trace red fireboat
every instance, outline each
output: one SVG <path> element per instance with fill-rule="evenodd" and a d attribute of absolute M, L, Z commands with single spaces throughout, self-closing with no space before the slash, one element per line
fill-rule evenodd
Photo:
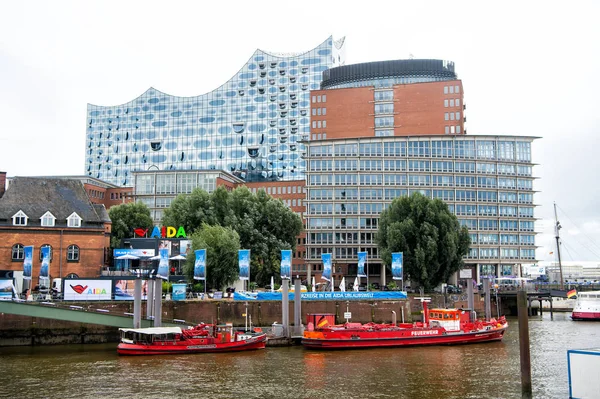
<path fill-rule="evenodd" d="M 503 315 L 497 319 L 483 320 L 472 320 L 473 311 L 460 309 L 440 309 L 436 308 L 428 309 L 426 298 L 422 298 L 424 322 L 406 323 L 398 323 L 384 324 L 370 323 L 364 324 L 347 322 L 340 325 L 334 325 L 335 315 L 331 314 L 309 314 L 307 327 L 301 342 L 306 348 L 321 349 L 340 349 L 386 347 L 414 346 L 419 345 L 450 345 L 501 341 L 509 325 Z"/>
<path fill-rule="evenodd" d="M 245 351 L 266 348 L 267 335 L 259 330 L 248 332 L 234 331 L 231 324 L 220 325 L 206 324 L 201 324 L 188 329 L 183 329 L 179 327 L 158 327 L 134 329 L 120 328 L 121 339 L 117 349 L 119 355 L 144 355 L 200 353 Z"/>

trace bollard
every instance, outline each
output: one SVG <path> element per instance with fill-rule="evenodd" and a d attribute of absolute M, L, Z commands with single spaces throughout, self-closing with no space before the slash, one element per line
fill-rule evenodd
<path fill-rule="evenodd" d="M 517 291 L 517 302 L 518 312 L 519 332 L 520 360 L 522 390 L 522 398 L 532 398 L 532 393 L 531 368 L 530 352 L 529 329 L 528 324 L 527 293 L 523 290 Z"/>

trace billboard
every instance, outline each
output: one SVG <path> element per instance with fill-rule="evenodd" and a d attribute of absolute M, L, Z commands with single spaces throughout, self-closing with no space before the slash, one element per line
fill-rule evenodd
<path fill-rule="evenodd" d="M 366 273 L 365 272 L 365 266 L 367 259 L 367 252 L 358 252 L 358 267 L 357 276 L 360 277 L 367 277 Z"/>
<path fill-rule="evenodd" d="M 397 253 L 392 253 L 392 275 L 394 280 L 403 280 L 403 255 L 402 251 Z"/>
<path fill-rule="evenodd" d="M 177 301 L 181 301 L 186 299 L 186 284 L 172 284 L 172 300 Z"/>
<path fill-rule="evenodd" d="M 332 271 L 332 254 L 330 253 L 323 253 L 322 256 L 323 268 L 323 272 L 321 278 L 327 281 L 331 281 Z"/>
<path fill-rule="evenodd" d="M 165 248 L 160 248 L 159 251 L 160 259 L 158 268 L 156 276 L 161 279 L 168 280 L 169 278 L 169 250 Z"/>
<path fill-rule="evenodd" d="M 108 279 L 70 279 L 64 281 L 64 301 L 101 301 L 105 300 L 110 301 L 112 298 L 112 280 Z"/>
<path fill-rule="evenodd" d="M 200 249 L 195 251 L 195 258 L 196 256 L 194 267 L 194 280 L 206 280 L 206 249 Z"/>
<path fill-rule="evenodd" d="M 292 251 L 290 250 L 281 250 L 281 263 L 280 267 L 281 275 L 281 279 L 290 279 L 291 271 L 291 265 Z"/>
<path fill-rule="evenodd" d="M 11 279 L 0 279 L 0 300 L 12 300 L 13 294 L 13 280 Z"/>
<path fill-rule="evenodd" d="M 250 250 L 245 249 L 243 250 L 239 250 L 239 279 L 242 280 L 249 280 L 250 268 Z"/>
<path fill-rule="evenodd" d="M 128 300 L 133 301 L 135 292 L 135 279 L 123 279 L 119 280 L 115 280 L 114 293 L 114 300 L 118 301 L 123 300 Z M 148 280 L 142 280 L 142 293 L 141 300 L 147 300 L 148 284 Z"/>

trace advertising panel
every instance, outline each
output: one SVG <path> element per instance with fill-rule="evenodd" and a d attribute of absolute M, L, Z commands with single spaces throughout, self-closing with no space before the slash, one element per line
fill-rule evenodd
<path fill-rule="evenodd" d="M 133 301 L 135 292 L 135 279 L 124 279 L 120 280 L 115 280 L 114 295 L 114 300 L 128 300 Z M 142 293 L 141 300 L 147 300 L 148 284 L 148 280 L 142 280 Z"/>
<path fill-rule="evenodd" d="M 64 301 L 100 301 L 105 300 L 110 301 L 112 298 L 112 280 L 108 279 L 70 279 L 64 281 Z"/>
<path fill-rule="evenodd" d="M 206 280 L 206 249 L 200 249 L 195 251 L 195 256 L 196 256 L 194 268 L 194 280 Z"/>
<path fill-rule="evenodd" d="M 392 275 L 394 280 L 403 280 L 403 255 L 402 251 L 397 253 L 392 253 Z"/>
<path fill-rule="evenodd" d="M 365 266 L 367 258 L 367 252 L 358 252 L 358 267 L 357 276 L 360 277 L 367 277 L 366 273 L 365 272 Z"/>
<path fill-rule="evenodd" d="M 32 267 L 33 251 L 34 247 L 32 246 L 26 246 L 22 249 L 24 249 L 23 278 L 29 280 L 31 279 L 32 275 Z"/>
<path fill-rule="evenodd" d="M 321 277 L 322 279 L 327 281 L 331 281 L 332 271 L 332 257 L 331 253 L 323 253 L 322 256 L 323 268 L 323 272 Z"/>
<path fill-rule="evenodd" d="M 172 284 L 172 300 L 177 301 L 181 301 L 186 299 L 186 284 Z"/>
<path fill-rule="evenodd" d="M 239 250 L 239 279 L 242 280 L 249 280 L 250 268 L 250 250 L 246 249 L 242 250 Z"/>
<path fill-rule="evenodd" d="M 321 301 L 333 300 L 337 301 L 344 300 L 399 300 L 407 298 L 407 293 L 403 291 L 377 291 L 355 292 L 356 291 L 341 292 L 337 291 L 333 292 L 302 292 L 301 297 L 302 301 L 308 300 Z M 282 301 L 282 292 L 235 292 L 234 294 L 234 301 L 248 301 L 252 300 L 265 301 Z M 289 292 L 289 300 L 293 301 L 295 293 L 294 292 Z"/>
<path fill-rule="evenodd" d="M 13 294 L 13 280 L 11 279 L 0 279 L 0 300 L 12 300 Z"/>
<path fill-rule="evenodd" d="M 151 257 L 155 255 L 155 250 L 153 249 L 147 249 L 125 248 L 118 248 L 113 250 L 113 255 L 115 258 L 119 256 L 126 255 L 131 255 L 136 256 L 142 258 L 147 257 Z"/>
<path fill-rule="evenodd" d="M 160 259 L 158 268 L 156 276 L 159 278 L 167 280 L 169 279 L 169 250 L 165 248 L 160 248 L 159 251 Z"/>
<path fill-rule="evenodd" d="M 291 265 L 292 251 L 290 250 L 281 250 L 281 263 L 280 267 L 281 273 L 281 279 L 290 279 L 291 271 Z"/>
<path fill-rule="evenodd" d="M 49 273 L 50 251 L 50 246 L 46 246 L 41 248 L 42 259 L 41 264 L 39 276 L 40 277 L 40 281 L 47 280 L 49 277 Z M 48 286 L 47 284 L 44 286 Z"/>

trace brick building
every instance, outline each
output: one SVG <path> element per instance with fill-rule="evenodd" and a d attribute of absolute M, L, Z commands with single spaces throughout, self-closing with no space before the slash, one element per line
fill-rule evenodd
<path fill-rule="evenodd" d="M 23 270 L 24 246 L 34 245 L 34 254 L 32 275 L 34 282 L 37 281 L 41 260 L 41 246 L 51 246 L 51 258 L 49 274 L 52 278 L 65 276 L 96 277 L 104 265 L 110 243 L 111 223 L 104 204 L 93 204 L 83 183 L 78 179 L 26 177 L 14 177 L 10 182 L 0 201 L 0 269 L 15 270 Z"/>

